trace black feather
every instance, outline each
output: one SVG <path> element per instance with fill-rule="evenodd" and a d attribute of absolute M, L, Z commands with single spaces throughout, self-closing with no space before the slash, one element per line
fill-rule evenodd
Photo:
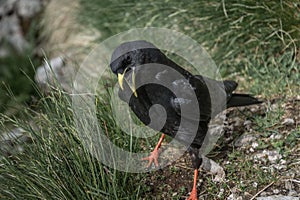
<path fill-rule="evenodd" d="M 203 142 L 208 129 L 208 124 L 212 118 L 227 107 L 242 106 L 260 103 L 257 99 L 247 94 L 232 94 L 238 85 L 235 81 L 228 80 L 222 81 L 218 81 L 199 75 L 193 75 L 181 67 L 171 60 L 152 44 L 145 41 L 133 41 L 121 44 L 112 55 L 110 66 L 114 74 L 121 73 L 126 69 L 125 78 L 130 79 L 132 71 L 136 70 L 136 83 L 141 85 L 137 90 L 138 97 L 135 97 L 129 87 L 125 84 L 125 89 L 119 91 L 119 95 L 122 100 L 128 103 L 132 110 L 143 123 L 158 131 L 160 131 L 172 137 L 178 136 L 177 139 L 184 144 L 190 144 L 186 141 L 191 141 L 191 127 L 197 125 L 198 127 L 196 135 L 191 144 L 190 149 L 200 148 Z M 167 114 L 166 119 L 163 119 L 159 110 L 154 110 L 151 117 L 148 110 L 155 104 L 162 105 Z M 157 127 L 151 123 L 151 118 L 160 121 L 165 120 L 165 124 L 161 127 Z M 194 166 L 199 167 L 200 158 L 195 155 L 191 150 Z M 176 78 L 170 74 L 173 69 L 183 76 L 181 78 Z M 158 68 L 158 70 L 153 70 L 158 64 L 171 67 L 170 69 Z M 187 119 L 185 124 L 180 124 L 182 118 Z M 200 112 L 200 116 L 195 107 L 197 102 Z M 179 132 L 179 125 L 183 126 L 183 131 Z M 173 91 L 163 85 L 165 84 L 173 88 Z M 182 107 L 189 112 L 182 113 Z M 180 94 L 181 97 L 176 96 L 174 92 Z M 152 84 L 142 84 L 148 81 Z M 197 99 L 192 99 L 194 93 Z"/>
<path fill-rule="evenodd" d="M 263 102 L 261 101 L 260 101 L 256 98 L 248 94 L 239 94 L 233 93 L 231 96 L 231 97 L 227 103 L 227 108 L 234 107 L 242 106 L 246 106 L 255 104 L 259 104 Z"/>

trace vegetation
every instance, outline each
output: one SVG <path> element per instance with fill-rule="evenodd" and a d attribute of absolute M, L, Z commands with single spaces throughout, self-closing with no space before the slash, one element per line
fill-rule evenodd
<path fill-rule="evenodd" d="M 33 80 L 34 75 L 35 71 L 35 67 L 40 64 L 40 59 L 35 55 L 33 51 L 35 46 L 37 42 L 36 35 L 36 31 L 38 27 L 37 22 L 33 21 L 31 24 L 30 29 L 26 36 L 26 40 L 29 41 L 29 46 L 22 53 L 18 52 L 11 47 L 8 42 L 2 41 L 2 45 L 6 47 L 9 51 L 9 55 L 5 57 L 0 57 L 0 113 L 4 113 L 5 115 L 10 116 L 18 115 L 21 109 L 23 111 L 23 105 L 30 102 L 35 95 L 35 90 L 30 80 Z"/>
<path fill-rule="evenodd" d="M 187 34 L 204 46 L 214 59 L 224 77 L 238 80 L 240 89 L 258 95 L 266 100 L 266 105 L 253 112 L 249 109 L 241 112 L 235 111 L 230 113 L 229 118 L 237 117 L 252 121 L 251 131 L 258 139 L 259 143 L 256 152 L 264 149 L 278 150 L 286 161 L 288 169 L 293 169 L 299 161 L 300 145 L 300 130 L 296 123 L 287 127 L 281 123 L 285 117 L 293 117 L 299 115 L 299 103 L 295 100 L 300 93 L 299 53 L 300 23 L 300 4 L 293 1 L 253 1 L 247 0 L 237 1 L 233 0 L 227 1 L 153 1 L 149 3 L 138 1 L 80 0 L 80 13 L 77 18 L 79 22 L 99 30 L 102 36 L 99 41 L 117 33 L 136 27 L 154 26 L 171 28 Z M 163 173 L 159 172 L 138 175 L 117 171 L 103 165 L 84 148 L 78 139 L 78 133 L 76 129 L 71 99 L 62 91 L 53 91 L 50 96 L 42 97 L 34 111 L 29 109 L 24 112 L 22 118 L 12 118 L 5 115 L 1 117 L 1 124 L 8 122 L 24 129 L 33 139 L 33 144 L 26 144 L 24 153 L 7 156 L 3 155 L 0 161 L 0 199 L 137 199 L 170 198 L 179 199 L 186 196 L 190 189 L 192 181 L 192 172 L 183 163 L 164 169 Z M 247 149 L 236 149 L 233 144 L 237 137 L 247 132 L 242 124 L 236 127 L 231 134 L 222 138 L 210 157 L 221 165 L 226 173 L 226 181 L 215 183 L 212 176 L 204 173 L 200 194 L 209 199 L 225 199 L 232 193 L 233 188 L 241 195 L 249 199 L 266 186 L 273 184 L 281 190 L 286 174 L 279 170 L 274 170 L 269 163 L 257 163 Z M 97 105 L 99 121 L 118 145 L 122 148 L 137 151 L 142 148 L 136 140 L 131 143 L 126 142 L 128 138 L 119 129 L 110 115 L 111 109 L 108 101 L 99 101 Z M 280 134 L 283 138 L 269 140 L 271 134 Z M 34 125 L 27 121 L 34 121 Z M 225 137 L 231 137 L 230 141 Z M 179 176 L 184 177 L 180 181 Z"/>
<path fill-rule="evenodd" d="M 52 92 L 53 96 L 41 98 L 39 107 L 34 111 L 27 110 L 24 114 L 24 119 L 30 119 L 35 121 L 34 125 L 23 120 L 19 119 L 3 118 L 8 122 L 12 123 L 22 128 L 34 139 L 32 144 L 26 145 L 23 153 L 6 157 L 1 160 L 0 171 L 0 184 L 1 188 L 0 193 L 0 198 L 9 199 L 109 199 L 117 199 L 126 196 L 130 199 L 134 198 L 139 195 L 139 186 L 134 185 L 134 177 L 103 166 L 78 140 L 78 134 L 73 117 L 71 99 L 61 93 Z M 118 134 L 117 130 L 113 131 L 109 133 L 113 135 Z M 107 105 L 102 105 L 103 109 L 107 108 Z M 110 125 L 113 121 L 105 121 Z"/>

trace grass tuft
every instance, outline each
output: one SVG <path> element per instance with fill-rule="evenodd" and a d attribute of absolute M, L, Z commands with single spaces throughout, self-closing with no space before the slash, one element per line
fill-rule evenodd
<path fill-rule="evenodd" d="M 73 110 L 70 98 L 62 93 L 58 91 L 52 92 L 51 96 L 41 98 L 37 110 L 33 111 L 28 109 L 24 115 L 26 120 L 5 118 L 11 122 L 14 126 L 23 128 L 33 139 L 33 143 L 24 146 L 25 151 L 19 154 L 7 156 L 3 155 L 0 166 L 0 197 L 6 199 L 91 199 L 118 199 L 126 196 L 131 199 L 138 195 L 139 186 L 134 185 L 134 180 L 139 176 L 129 176 L 124 172 L 120 172 L 105 166 L 87 151 L 78 139 L 78 133 L 75 126 L 73 116 Z M 113 122 L 108 117 L 104 120 L 110 127 Z M 101 106 L 100 111 L 105 112 L 106 106 Z M 119 132 L 111 132 L 112 135 L 117 135 Z M 125 148 L 126 143 L 119 143 Z"/>

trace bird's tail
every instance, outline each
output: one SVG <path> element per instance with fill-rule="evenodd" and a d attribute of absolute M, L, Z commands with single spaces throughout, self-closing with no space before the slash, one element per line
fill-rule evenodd
<path fill-rule="evenodd" d="M 256 104 L 262 103 L 262 101 L 260 101 L 256 98 L 248 94 L 239 94 L 233 93 L 230 99 L 227 103 L 227 108 L 232 107 L 244 106 Z"/>

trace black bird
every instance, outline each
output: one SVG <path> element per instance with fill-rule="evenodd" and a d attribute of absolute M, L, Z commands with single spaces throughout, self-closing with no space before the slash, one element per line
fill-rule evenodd
<path fill-rule="evenodd" d="M 222 81 L 218 81 L 199 75 L 194 75 L 182 68 L 170 59 L 156 47 L 151 43 L 141 40 L 124 43 L 117 47 L 112 55 L 110 66 L 113 73 L 117 75 L 120 87 L 119 92 L 119 96 L 123 101 L 127 102 L 132 110 L 141 121 L 152 128 L 163 133 L 158 143 L 150 156 L 141 160 L 149 160 L 147 168 L 154 162 L 155 166 L 158 166 L 158 150 L 166 134 L 177 139 L 185 145 L 192 159 L 192 163 L 194 170 L 194 182 L 192 191 L 189 199 L 193 200 L 197 199 L 197 194 L 196 185 L 198 174 L 198 169 L 203 161 L 199 155 L 199 150 L 207 133 L 210 120 L 220 112 L 229 107 L 243 106 L 261 103 L 257 99 L 247 94 L 238 94 L 232 93 L 236 88 L 238 84 L 234 81 L 228 80 Z M 151 116 L 150 108 L 157 104 L 161 105 L 165 110 L 165 117 L 159 109 L 153 111 L 153 116 Z M 158 124 L 163 121 L 165 124 Z M 154 118 L 157 123 L 153 123 Z"/>

